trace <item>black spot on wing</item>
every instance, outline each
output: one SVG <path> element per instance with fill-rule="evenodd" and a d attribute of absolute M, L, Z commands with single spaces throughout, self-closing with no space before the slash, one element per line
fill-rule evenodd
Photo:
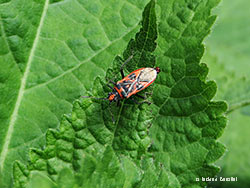
<path fill-rule="evenodd" d="M 127 77 L 132 80 L 135 80 L 136 78 L 136 74 L 134 73 L 131 74 Z"/>
<path fill-rule="evenodd" d="M 125 81 L 121 82 L 123 83 L 120 83 L 121 88 L 122 87 L 125 92 L 127 92 L 130 87 L 132 83 L 132 82 L 128 80 Z"/>
<path fill-rule="evenodd" d="M 136 89 L 139 90 L 143 89 L 144 87 L 145 86 L 139 83 L 136 84 Z"/>
<path fill-rule="evenodd" d="M 127 97 L 127 93 L 124 91 L 121 92 L 121 93 L 125 99 Z"/>

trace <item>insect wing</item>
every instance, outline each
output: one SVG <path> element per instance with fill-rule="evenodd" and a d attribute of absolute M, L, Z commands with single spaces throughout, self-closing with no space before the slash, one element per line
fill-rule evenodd
<path fill-rule="evenodd" d="M 136 70 L 131 73 L 124 78 L 120 81 L 117 83 L 120 84 L 126 94 L 126 96 L 124 97 L 128 98 L 132 95 L 133 95 L 151 85 L 155 79 L 157 75 L 157 73 L 155 69 L 151 68 L 143 68 Z"/>
<path fill-rule="evenodd" d="M 123 90 L 121 92 L 124 98 L 127 98 L 132 95 L 129 94 L 135 89 L 136 83 L 137 80 L 139 75 L 140 75 L 141 70 L 145 68 L 141 68 L 141 69 L 136 70 L 132 72 L 128 75 L 118 82 L 117 81 L 117 85 L 122 89 L 119 90 Z"/>
<path fill-rule="evenodd" d="M 146 88 L 153 83 L 157 76 L 157 71 L 155 69 L 151 68 L 144 68 L 144 70 L 143 68 L 137 78 L 137 80 L 135 86 L 135 87 L 131 93 L 129 93 L 129 96 L 133 95 L 142 90 Z"/>

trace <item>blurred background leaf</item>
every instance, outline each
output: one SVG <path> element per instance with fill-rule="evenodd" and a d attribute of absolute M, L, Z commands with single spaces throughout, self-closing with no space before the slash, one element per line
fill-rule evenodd
<path fill-rule="evenodd" d="M 238 177 L 238 182 L 214 182 L 210 187 L 233 188 L 246 188 L 250 187 L 250 144 L 249 139 L 250 131 L 250 127 L 249 123 L 250 119 L 250 67 L 250 37 L 248 36 L 250 32 L 250 25 L 249 23 L 250 13 L 249 9 L 250 5 L 250 1 L 244 0 L 232 1 L 224 0 L 216 10 L 215 10 L 218 17 L 217 21 L 211 34 L 206 41 L 206 45 L 207 49 L 203 61 L 208 64 L 210 70 L 209 73 L 209 78 L 216 80 L 218 87 L 218 91 L 216 97 L 217 100 L 226 100 L 229 105 L 228 120 L 229 122 L 224 134 L 219 140 L 226 145 L 228 150 L 222 159 L 218 163 L 221 167 L 221 172 L 218 176 L 227 177 Z"/>

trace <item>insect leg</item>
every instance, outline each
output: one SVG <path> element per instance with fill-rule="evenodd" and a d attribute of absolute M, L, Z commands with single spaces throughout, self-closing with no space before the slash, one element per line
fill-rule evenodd
<path fill-rule="evenodd" d="M 90 98 L 100 100 L 108 100 L 108 98 L 99 98 L 88 96 L 80 96 L 83 98 Z"/>
<path fill-rule="evenodd" d="M 142 104 L 143 103 L 147 103 L 149 105 L 153 104 L 149 101 L 145 100 L 140 102 Z"/>
<path fill-rule="evenodd" d="M 108 84 L 107 85 L 112 91 L 113 87 Z"/>
<path fill-rule="evenodd" d="M 147 99 L 149 95 L 150 96 L 154 93 L 152 92 L 146 92 L 145 91 L 144 96 L 139 95 L 138 93 L 134 95 L 136 96 L 143 99 Z"/>
<path fill-rule="evenodd" d="M 124 78 L 124 74 L 123 69 L 126 64 L 133 58 L 133 55 L 132 55 L 121 65 L 120 70 L 122 78 Z"/>
<path fill-rule="evenodd" d="M 130 98 L 132 101 L 139 105 L 140 104 L 147 103 L 148 105 L 153 104 L 151 102 L 146 100 L 138 102 L 136 99 L 132 98 Z"/>
<path fill-rule="evenodd" d="M 134 95 L 140 98 L 145 99 L 146 99 L 146 96 L 142 96 L 138 94 L 136 94 Z"/>
<path fill-rule="evenodd" d="M 130 98 L 131 100 L 137 104 L 140 104 L 136 99 L 132 98 Z"/>
<path fill-rule="evenodd" d="M 109 80 L 108 82 L 114 84 L 112 85 L 116 86 L 116 84 L 113 80 Z M 109 85 L 110 88 L 113 89 L 113 87 Z"/>
<path fill-rule="evenodd" d="M 115 82 L 111 80 L 110 82 L 114 85 L 116 86 L 116 83 Z"/>
<path fill-rule="evenodd" d="M 147 95 L 152 96 L 153 94 L 153 92 L 145 92 L 145 97 L 147 97 Z"/>

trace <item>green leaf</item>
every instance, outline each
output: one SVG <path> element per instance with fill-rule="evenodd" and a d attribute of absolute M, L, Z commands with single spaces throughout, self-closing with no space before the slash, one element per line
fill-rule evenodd
<path fill-rule="evenodd" d="M 64 116 L 61 122 L 59 132 L 53 130 L 49 130 L 46 135 L 46 148 L 43 150 L 33 149 L 30 153 L 30 161 L 26 168 L 20 161 L 15 163 L 13 172 L 15 181 L 15 187 L 25 187 L 34 180 L 30 175 L 35 171 L 41 171 L 52 179 L 58 186 L 65 183 L 60 183 L 60 175 L 65 168 L 71 169 L 75 176 L 75 185 L 83 187 L 95 187 L 98 185 L 105 188 L 107 184 L 111 187 L 145 187 L 146 184 L 150 187 L 158 184 L 164 186 L 168 184 L 166 174 L 162 168 L 158 169 L 157 172 L 153 170 L 146 173 L 140 167 L 142 155 L 145 154 L 150 143 L 147 131 L 151 117 L 150 112 L 146 110 L 150 107 L 145 104 L 140 106 L 128 103 L 122 103 L 121 107 L 114 106 L 112 109 L 116 115 L 117 119 L 115 124 L 113 124 L 109 111 L 107 111 L 108 105 L 105 101 L 96 101 L 94 102 L 89 99 L 83 99 L 74 103 L 72 113 L 68 116 Z M 155 2 L 152 1 L 145 7 L 143 16 L 142 27 L 136 37 L 130 41 L 124 55 L 132 48 L 135 55 L 132 62 L 138 62 L 138 66 L 141 61 L 152 63 L 151 68 L 155 62 L 151 60 L 155 58 L 151 53 L 156 48 L 155 39 L 157 38 L 155 8 Z M 98 77 L 95 81 L 91 93 L 95 96 L 101 96 L 105 87 L 102 80 Z M 146 166 L 154 166 L 153 161 L 146 158 L 143 160 Z M 148 45 L 140 45 L 142 41 Z M 154 179 L 147 178 L 153 175 Z M 116 59 L 113 63 L 117 63 Z M 114 67 L 118 66 L 114 64 Z"/>
<path fill-rule="evenodd" d="M 215 99 L 222 100 L 226 100 L 229 105 L 228 113 L 228 126 L 220 140 L 222 142 L 227 146 L 227 151 L 221 160 L 216 163 L 221 167 L 222 171 L 217 175 L 224 177 L 238 177 L 238 182 L 215 182 L 210 186 L 223 188 L 230 187 L 234 188 L 238 187 L 247 188 L 250 186 L 249 179 L 250 178 L 249 171 L 249 159 L 250 155 L 249 150 L 250 146 L 248 141 L 250 132 L 249 121 L 250 107 L 249 109 L 250 94 L 249 59 L 249 51 L 250 41 L 248 36 L 249 32 L 248 21 L 249 23 L 249 11 L 245 10 L 249 7 L 249 1 L 240 0 L 236 2 L 223 1 L 217 12 L 218 12 L 218 22 L 214 27 L 214 31 L 206 41 L 208 50 L 204 58 L 210 69 L 210 78 L 215 79 L 218 85 L 218 92 Z"/>
<path fill-rule="evenodd" d="M 249 10 L 250 2 L 245 0 L 240 0 L 236 1 L 223 1 L 217 10 L 218 15 L 218 21 L 214 27 L 214 31 L 211 35 L 206 41 L 207 46 L 209 49 L 212 55 L 216 56 L 221 64 L 223 64 L 226 70 L 235 72 L 239 77 L 245 76 L 249 77 L 250 69 L 249 59 L 250 57 L 249 53 L 250 49 L 250 39 L 248 36 L 250 31 L 250 27 L 248 27 L 250 14 Z"/>
<path fill-rule="evenodd" d="M 48 128 L 54 128 L 58 127 L 62 115 L 72 112 L 72 102 L 92 86 L 94 79 L 98 76 L 103 76 L 115 56 L 123 51 L 131 37 L 139 30 L 138 23 L 141 18 L 141 14 L 144 7 L 148 0 L 134 1 L 94 1 L 82 0 L 54 1 L 44 0 L 30 1 L 18 0 L 14 1 L 4 0 L 0 2 L 0 120 L 0 161 L 2 180 L 0 183 L 0 187 L 9 187 L 11 184 L 11 172 L 13 161 L 18 160 L 26 162 L 28 158 L 27 153 L 30 147 L 42 148 L 45 143 L 44 137 Z"/>
<path fill-rule="evenodd" d="M 219 176 L 226 177 L 238 177 L 238 182 L 216 182 L 214 186 L 225 188 L 228 187 L 237 187 L 248 188 L 250 185 L 249 181 L 250 175 L 249 159 L 250 155 L 249 150 L 250 146 L 248 141 L 250 132 L 249 123 L 249 118 L 250 110 L 249 106 L 250 96 L 249 58 L 249 48 L 250 44 L 248 23 L 250 14 L 247 10 L 249 6 L 249 1 L 240 0 L 236 2 L 223 1 L 217 12 L 219 16 L 218 21 L 214 28 L 214 31 L 206 41 L 209 52 L 204 59 L 208 64 L 212 74 L 210 78 L 215 79 L 218 85 L 218 94 L 216 98 L 220 100 L 225 100 L 229 103 L 228 117 L 229 121 L 228 126 L 220 140 L 226 144 L 228 150 L 223 158 L 217 164 L 221 166 L 222 170 Z M 214 56 L 218 60 L 214 61 Z"/>
<path fill-rule="evenodd" d="M 248 162 L 250 157 L 248 140 L 250 131 L 248 123 L 250 119 L 250 110 L 248 102 L 250 98 L 249 92 L 250 92 L 249 84 L 249 80 L 244 77 L 240 77 L 237 73 L 232 71 L 228 71 L 224 66 L 224 64 L 219 62 L 217 58 L 211 55 L 208 51 L 204 59 L 209 63 L 210 69 L 215 71 L 211 71 L 210 78 L 214 78 L 218 85 L 219 91 L 217 94 L 216 99 L 225 100 L 229 103 L 229 108 L 227 112 L 229 121 L 228 127 L 223 135 L 220 139 L 226 145 L 228 150 L 221 160 L 216 163 L 221 166 L 222 170 L 219 174 L 219 176 L 226 177 L 237 177 L 239 181 L 235 182 L 214 182 L 214 186 L 227 187 L 242 187 L 246 188 L 249 187 L 249 171 Z"/>
<path fill-rule="evenodd" d="M 154 90 L 153 100 L 158 113 L 150 130 L 150 135 L 153 141 L 150 151 L 155 154 L 156 162 L 164 165 L 166 170 L 171 173 L 178 183 L 174 187 L 201 187 L 206 185 L 203 181 L 196 182 L 196 177 L 213 177 L 220 169 L 212 164 L 224 153 L 225 149 L 223 145 L 215 140 L 221 136 L 226 124 L 226 119 L 223 114 L 227 108 L 226 104 L 222 102 L 211 101 L 216 92 L 216 84 L 212 81 L 206 81 L 206 78 L 208 70 L 205 64 L 199 63 L 204 51 L 204 47 L 201 42 L 209 32 L 211 27 L 215 20 L 215 16 L 210 15 L 211 9 L 217 5 L 219 1 L 206 1 L 175 1 L 167 3 L 158 0 L 158 4 L 161 9 L 159 16 L 161 20 L 159 24 L 159 40 L 157 64 L 163 70 L 156 82 Z"/>
<path fill-rule="evenodd" d="M 105 33 L 95 28 L 88 27 L 83 33 L 88 45 L 95 53 L 86 55 L 89 61 L 93 62 L 102 68 L 93 67 L 84 71 L 84 63 L 72 65 L 67 57 L 61 57 L 65 50 L 54 56 L 54 52 L 45 48 L 37 53 L 47 53 L 56 59 L 61 58 L 64 72 L 59 76 L 59 80 L 69 73 L 71 75 L 60 82 L 53 78 L 37 86 L 29 85 L 29 91 L 35 88 L 40 95 L 45 97 L 33 100 L 42 102 L 47 97 L 41 89 L 48 88 L 54 95 L 63 100 L 70 102 L 80 94 L 75 84 L 80 84 L 78 80 L 85 80 L 84 87 L 91 96 L 104 97 L 107 89 L 104 83 L 111 78 L 118 80 L 119 65 L 131 55 L 134 54 L 133 60 L 127 64 L 126 72 L 145 66 L 154 67 L 155 63 L 162 70 L 153 87 L 153 96 L 148 98 L 154 102 L 150 107 L 146 104 L 138 105 L 126 100 L 122 101 L 121 106 L 113 105 L 111 109 L 116 121 L 113 125 L 107 102 L 93 99 L 83 99 L 75 101 L 70 115 L 64 115 L 60 122 L 59 130 L 49 129 L 46 134 L 46 148 L 32 149 L 29 156 L 29 162 L 25 164 L 19 161 L 14 163 L 13 175 L 16 187 L 34 186 L 40 181 L 44 182 L 44 186 L 50 187 L 63 185 L 71 187 L 107 187 L 107 183 L 111 187 L 204 187 L 206 182 L 196 182 L 196 177 L 213 177 L 220 169 L 212 164 L 224 153 L 225 147 L 215 140 L 221 135 L 226 124 L 226 119 L 223 114 L 227 108 L 225 103 L 212 101 L 216 91 L 216 83 L 206 80 L 208 70 L 205 64 L 199 64 L 204 50 L 202 43 L 204 37 L 210 32 L 210 28 L 216 18 L 210 15 L 211 9 L 217 5 L 218 1 L 211 0 L 203 1 L 185 1 L 181 0 L 173 1 L 157 1 L 157 17 L 155 13 L 155 1 L 151 0 L 144 10 L 141 29 L 129 43 L 123 53 L 123 57 L 116 56 L 112 66 L 106 64 L 108 53 L 117 54 L 123 50 L 121 45 L 130 39 L 137 27 L 133 25 L 132 30 L 124 30 L 120 27 L 113 27 L 120 24 L 120 19 L 112 11 L 116 12 L 125 3 L 121 1 L 105 1 L 100 9 L 86 0 L 81 7 L 76 1 L 76 10 L 84 8 L 90 16 L 90 20 L 86 17 L 83 23 L 92 23 L 92 15 L 100 21 L 97 25 L 102 24 Z M 83 30 L 77 23 L 78 28 L 68 27 L 56 34 L 52 32 L 43 34 L 52 39 L 50 44 L 55 47 L 65 36 L 75 38 L 74 34 Z M 65 42 L 72 51 L 72 56 L 77 59 L 83 58 L 80 52 L 87 47 L 83 45 L 85 40 L 72 40 Z M 53 2 L 51 9 L 62 9 L 65 13 L 69 13 L 73 5 L 60 8 L 65 4 Z M 60 16 L 55 16 L 56 22 L 45 22 L 45 30 L 53 26 L 60 27 Z M 73 11 L 71 19 L 77 21 L 81 19 L 75 15 L 78 11 Z M 137 5 L 142 8 L 144 4 L 137 2 L 127 3 L 132 6 Z M 112 10 L 104 8 L 108 3 L 113 3 Z M 123 24 L 131 24 L 127 17 L 123 19 Z M 64 176 L 69 176 L 72 181 L 66 181 Z M 73 83 L 75 75 L 78 79 L 77 83 Z M 66 85 L 73 90 L 68 93 Z M 44 118 L 51 127 L 49 118 Z M 159 21 L 158 29 L 156 23 L 156 16 Z M 104 72 L 109 67 L 104 80 Z M 108 46 L 105 39 L 111 40 Z M 127 35 L 123 37 L 128 31 L 132 31 Z M 93 84 L 88 80 L 95 80 Z M 50 85 L 55 80 L 55 85 Z M 55 36 L 60 38 L 53 40 Z M 156 55 L 153 53 L 156 47 Z M 55 98 L 51 98 L 51 104 Z M 157 29 L 159 36 L 157 40 Z M 97 71 L 91 73 L 92 69 Z M 124 13 L 129 10 L 125 9 Z M 97 55 L 99 51 L 101 55 Z M 93 79 L 98 74 L 97 78 Z"/>
<path fill-rule="evenodd" d="M 242 107 L 250 105 L 250 82 L 249 77 L 242 77 L 239 75 L 234 71 L 230 71 L 226 69 L 224 64 L 220 62 L 219 61 L 217 57 L 213 56 L 209 50 L 208 49 L 205 56 L 204 57 L 204 61 L 208 62 L 209 64 L 210 69 L 213 70 L 209 76 L 211 79 L 215 79 L 217 83 L 219 90 L 216 95 L 216 99 L 221 100 L 225 100 L 229 104 L 229 108 L 227 112 L 228 113 L 230 113 Z"/>

